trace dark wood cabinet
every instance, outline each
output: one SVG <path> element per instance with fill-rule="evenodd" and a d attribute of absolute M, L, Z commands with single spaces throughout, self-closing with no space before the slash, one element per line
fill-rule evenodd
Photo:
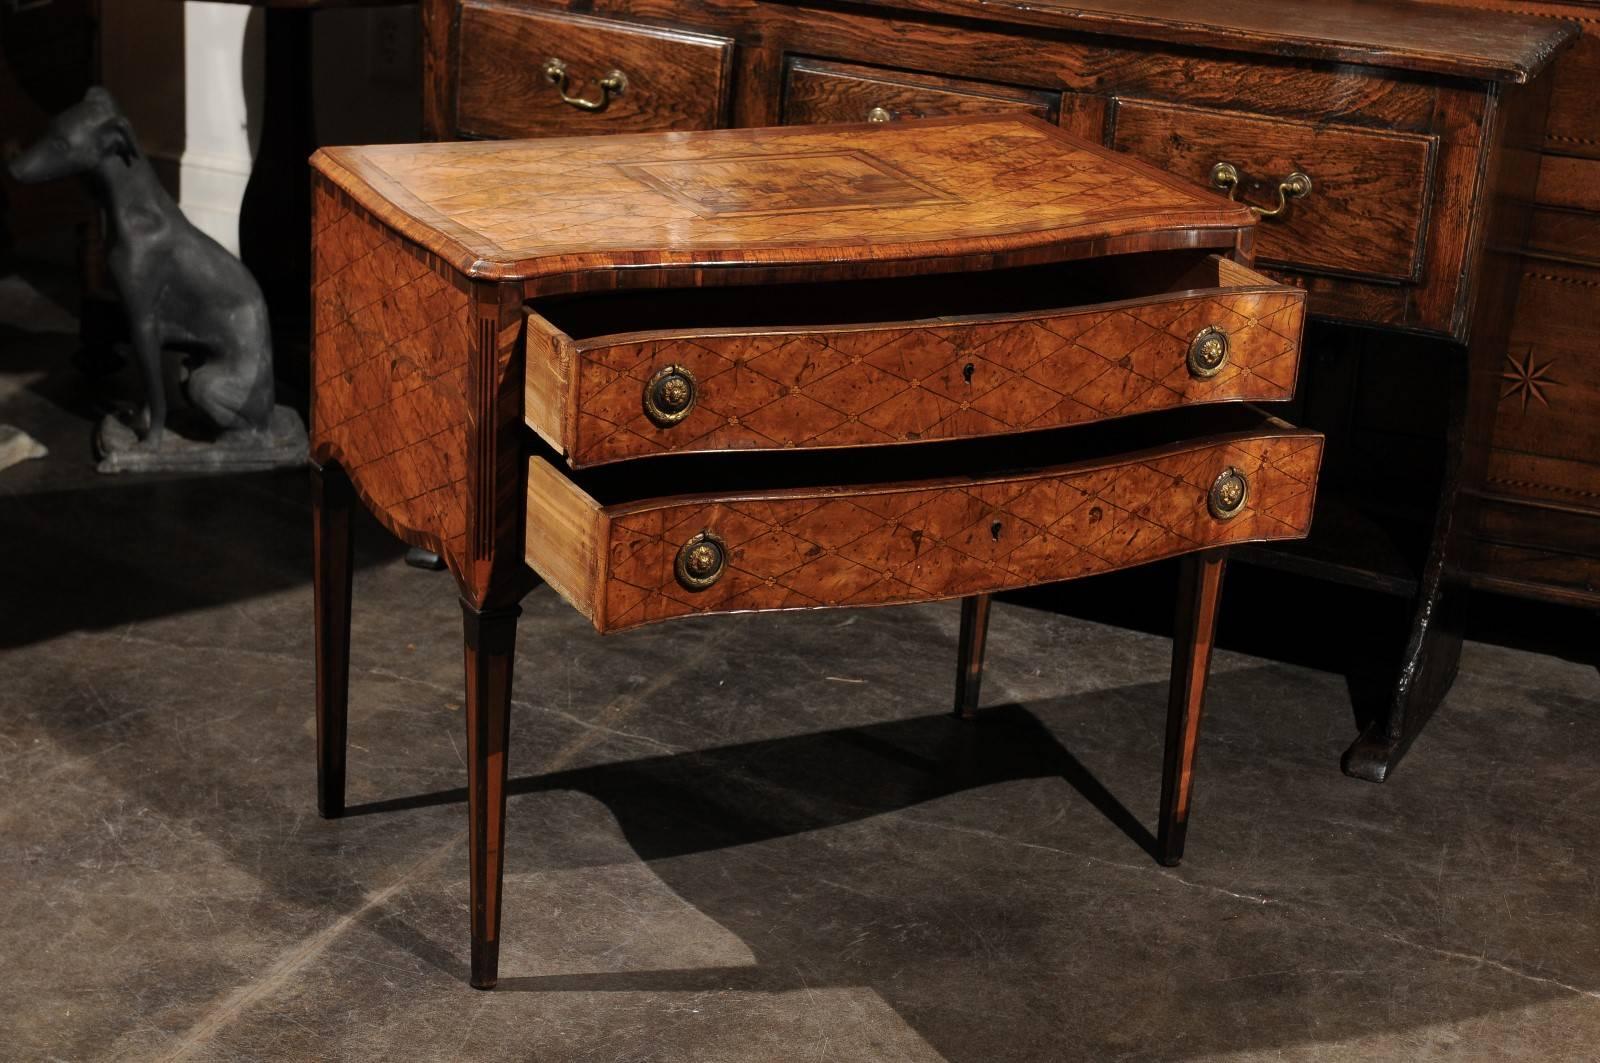
<path fill-rule="evenodd" d="M 1302 289 L 1318 322 L 1295 416 L 1329 434 L 1324 489 L 1310 543 L 1249 553 L 1254 561 L 1396 594 L 1412 612 L 1410 632 L 1393 651 L 1391 693 L 1345 761 L 1349 772 L 1381 780 L 1450 686 L 1460 653 L 1457 601 L 1469 581 L 1570 599 L 1588 578 L 1571 566 L 1600 555 L 1600 536 L 1587 535 L 1588 504 L 1600 509 L 1598 418 L 1577 412 L 1600 374 L 1583 350 L 1583 309 L 1600 288 L 1581 229 L 1600 202 L 1578 161 L 1600 160 L 1600 136 L 1587 113 L 1544 126 L 1548 107 L 1588 107 L 1566 71 L 1550 76 L 1552 60 L 1579 35 L 1562 12 L 1600 13 L 1600 3 L 1536 4 L 1467 0 L 1518 12 L 1471 10 L 1397 0 L 1336 0 L 1300 5 L 1238 0 L 1198 7 L 1178 0 L 1105 0 L 1087 5 L 1048 0 L 874 0 L 845 4 L 767 0 L 425 0 L 426 126 L 439 139 L 504 132 L 601 133 L 637 130 L 657 106 L 663 130 L 684 122 L 749 126 L 842 121 L 897 121 L 978 111 L 1027 111 L 1260 209 L 1253 262 L 1268 279 Z M 727 41 L 724 68 L 685 66 L 658 91 L 683 96 L 675 105 L 629 101 L 634 83 L 660 85 L 659 69 L 680 39 Z M 613 71 L 630 87 L 598 108 L 562 101 L 557 85 L 538 83 L 538 66 L 562 47 L 572 52 L 570 94 L 598 102 Z M 486 47 L 477 28 L 488 17 L 528 25 L 519 71 L 507 72 L 510 55 Z M 474 118 L 490 96 L 505 115 L 493 130 Z M 1540 260 L 1525 269 L 1517 253 L 1531 238 Z M 1586 37 L 1572 61 L 1595 64 Z M 1571 412 L 1538 422 L 1560 401 Z M 1522 310 L 1508 339 L 1520 287 Z"/>
<path fill-rule="evenodd" d="M 470 2 L 461 6 L 457 31 L 460 66 L 453 133 L 466 137 L 525 137 L 716 128 L 727 123 L 734 42 L 727 37 L 639 23 L 494 3 Z"/>
<path fill-rule="evenodd" d="M 1595 608 L 1600 605 L 1600 348 L 1595 323 L 1600 316 L 1600 107 L 1600 2 L 1527 3 L 1498 0 L 1444 0 L 1458 6 L 1520 13 L 1581 26 L 1583 36 L 1555 63 L 1548 121 L 1540 144 L 1543 158 L 1508 351 L 1500 368 L 1500 395 L 1471 570 L 1474 583 L 1493 590 Z"/>
<path fill-rule="evenodd" d="M 1059 114 L 1059 94 L 1033 89 L 905 72 L 886 68 L 794 56 L 788 60 L 783 83 L 782 122 L 788 124 L 871 121 L 884 122 L 906 119 L 985 113 L 1023 112 L 1054 122 Z"/>

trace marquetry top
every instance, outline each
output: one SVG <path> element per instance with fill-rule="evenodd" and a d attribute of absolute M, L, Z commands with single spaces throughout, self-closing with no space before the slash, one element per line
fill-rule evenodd
<path fill-rule="evenodd" d="M 1194 246 L 1229 247 L 1253 218 L 1247 208 L 1029 117 L 983 116 L 876 125 L 822 126 L 509 141 L 329 148 L 312 158 L 315 169 L 395 230 L 473 278 L 523 280 L 599 270 L 740 265 L 798 266 L 1011 254 L 1065 243 L 1092 249 Z"/>

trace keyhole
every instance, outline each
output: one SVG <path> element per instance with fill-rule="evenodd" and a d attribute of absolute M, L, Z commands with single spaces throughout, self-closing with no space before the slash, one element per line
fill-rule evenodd
<path fill-rule="evenodd" d="M 969 363 L 963 367 L 962 374 L 966 382 L 970 383 L 973 377 L 975 370 L 975 364 Z"/>
<path fill-rule="evenodd" d="M 993 522 L 990 529 L 991 535 L 993 541 L 999 541 L 1003 528 L 1002 522 L 997 520 Z"/>

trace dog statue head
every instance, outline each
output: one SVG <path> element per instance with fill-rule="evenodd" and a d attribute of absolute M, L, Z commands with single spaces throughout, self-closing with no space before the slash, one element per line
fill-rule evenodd
<path fill-rule="evenodd" d="M 37 183 L 91 172 L 105 160 L 114 157 L 129 165 L 138 157 L 138 148 L 131 127 L 111 96 L 103 87 L 90 87 L 82 101 L 53 118 L 44 137 L 12 160 L 9 167 L 12 176 L 22 183 Z"/>

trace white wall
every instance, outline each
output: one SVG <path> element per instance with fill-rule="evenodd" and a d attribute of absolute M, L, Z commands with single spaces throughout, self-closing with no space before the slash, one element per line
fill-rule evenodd
<path fill-rule="evenodd" d="M 249 117 L 260 96 L 261 15 L 249 6 L 192 0 L 180 5 L 167 0 L 120 0 L 102 5 L 102 79 L 127 114 L 145 150 L 193 223 L 238 253 L 238 213 L 254 156 Z"/>
<path fill-rule="evenodd" d="M 250 173 L 254 147 L 250 116 L 260 114 L 262 53 L 261 14 L 247 6 L 189 0 L 184 5 L 184 90 L 185 142 L 180 171 L 180 207 L 194 224 L 237 254 L 239 210 Z"/>

